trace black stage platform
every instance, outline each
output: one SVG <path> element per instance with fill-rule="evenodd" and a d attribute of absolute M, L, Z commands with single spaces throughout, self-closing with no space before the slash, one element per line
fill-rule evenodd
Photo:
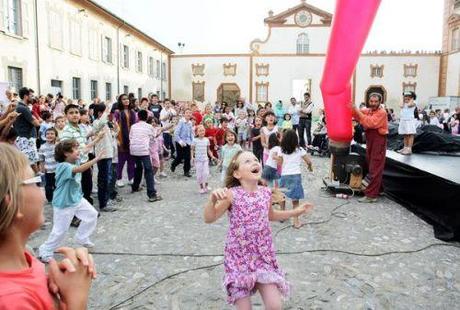
<path fill-rule="evenodd" d="M 460 156 L 455 156 L 424 154 L 413 154 L 409 156 L 405 156 L 393 151 L 387 150 L 386 155 L 386 161 L 383 180 L 385 194 L 392 199 L 403 205 L 428 222 L 433 225 L 436 238 L 448 241 L 460 240 Z M 352 151 L 365 156 L 365 145 L 353 144 Z"/>

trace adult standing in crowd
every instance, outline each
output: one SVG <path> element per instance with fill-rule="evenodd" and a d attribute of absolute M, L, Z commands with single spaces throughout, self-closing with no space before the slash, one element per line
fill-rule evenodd
<path fill-rule="evenodd" d="M 403 92 L 403 101 L 400 105 L 401 109 L 401 113 L 398 131 L 399 134 L 404 136 L 404 148 L 398 151 L 400 153 L 404 155 L 408 155 L 412 153 L 412 148 L 414 141 L 414 137 L 416 133 L 416 127 L 417 123 L 414 114 L 415 114 L 416 104 L 415 102 L 416 98 L 416 94 L 411 91 L 409 92 Z"/>
<path fill-rule="evenodd" d="M 291 116 L 291 121 L 293 126 L 293 130 L 298 131 L 299 123 L 299 114 L 300 106 L 297 102 L 295 97 L 291 97 L 290 100 L 290 105 L 287 110 L 287 114 L 288 112 Z"/>
<path fill-rule="evenodd" d="M 117 139 L 118 145 L 118 155 L 117 178 L 117 186 L 121 187 L 125 185 L 122 180 L 124 164 L 127 163 L 127 168 L 129 184 L 132 184 L 135 170 L 135 162 L 129 151 L 129 132 L 131 127 L 137 120 L 136 114 L 134 110 L 134 102 L 130 101 L 126 94 L 122 94 L 118 96 L 117 105 L 117 111 L 113 114 L 119 128 Z"/>
<path fill-rule="evenodd" d="M 193 132 L 191 119 L 192 117 L 192 110 L 187 107 L 184 113 L 184 117 L 180 120 L 175 130 L 174 136 L 176 143 L 177 156 L 171 165 L 171 171 L 174 172 L 177 166 L 183 161 L 184 167 L 184 176 L 191 177 L 190 171 L 191 165 L 191 146 L 193 139 Z"/>
<path fill-rule="evenodd" d="M 170 99 L 165 99 L 163 108 L 160 113 L 160 117 L 159 119 L 161 122 L 163 129 L 163 134 L 164 144 L 166 148 L 170 151 L 170 156 L 174 156 L 175 149 L 172 136 L 170 132 L 170 130 L 173 126 L 172 122 L 172 118 L 177 115 L 177 114 L 171 103 Z"/>
<path fill-rule="evenodd" d="M 19 94 L 20 100 L 17 105 L 16 110 L 18 115 L 14 123 L 14 128 L 17 132 L 16 145 L 20 151 L 26 155 L 32 168 L 33 168 L 34 172 L 38 172 L 38 168 L 36 164 L 39 160 L 36 144 L 37 134 L 36 127 L 40 127 L 40 122 L 38 118 L 33 117 L 31 110 L 28 106 L 32 101 L 32 97 L 30 89 L 26 87 L 19 89 Z"/>
<path fill-rule="evenodd" d="M 376 202 L 382 188 L 382 180 L 385 163 L 388 128 L 388 123 L 387 114 L 384 108 L 381 107 L 382 99 L 381 95 L 376 93 L 372 93 L 369 98 L 368 108 L 367 108 L 361 110 L 353 105 L 353 117 L 364 127 L 366 136 L 366 159 L 368 166 L 368 173 L 363 181 L 363 184 L 365 188 L 364 192 L 365 196 L 357 201 L 364 203 L 371 203 Z"/>
<path fill-rule="evenodd" d="M 160 106 L 158 95 L 154 94 L 153 93 L 150 97 L 150 108 L 149 106 L 150 111 L 152 111 L 155 118 L 160 119 L 160 115 L 162 108 L 161 104 Z"/>
<path fill-rule="evenodd" d="M 299 111 L 299 125 L 298 129 L 299 139 L 299 145 L 304 148 L 306 147 L 305 140 L 305 133 L 306 131 L 308 145 L 311 145 L 312 140 L 311 133 L 312 113 L 314 105 L 311 99 L 310 93 L 306 92 L 304 95 L 304 101 L 301 103 Z"/>

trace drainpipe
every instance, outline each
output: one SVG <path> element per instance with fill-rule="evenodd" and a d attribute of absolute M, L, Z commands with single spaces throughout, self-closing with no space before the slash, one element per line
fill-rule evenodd
<path fill-rule="evenodd" d="M 38 0 L 35 0 L 34 3 L 35 23 L 35 30 L 36 48 L 36 52 L 37 72 L 37 92 L 40 96 L 41 92 L 41 83 L 40 64 L 40 60 L 39 41 L 39 36 L 38 17 Z"/>
<path fill-rule="evenodd" d="M 123 21 L 123 22 L 117 29 L 117 97 L 120 93 L 120 38 L 119 38 L 120 36 L 119 31 L 120 33 L 120 28 L 124 26 L 125 25 L 125 21 Z"/>

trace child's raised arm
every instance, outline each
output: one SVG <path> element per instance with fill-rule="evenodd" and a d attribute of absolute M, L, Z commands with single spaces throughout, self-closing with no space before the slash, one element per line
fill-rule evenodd
<path fill-rule="evenodd" d="M 272 221 L 279 221 L 286 220 L 292 217 L 296 217 L 308 212 L 312 210 L 314 206 L 312 204 L 308 203 L 303 204 L 303 205 L 298 208 L 291 210 L 281 211 L 273 209 L 273 207 L 271 202 L 270 200 L 269 211 L 269 220 Z"/>
<path fill-rule="evenodd" d="M 204 211 L 204 217 L 205 223 L 212 223 L 221 217 L 230 206 L 232 201 L 232 195 L 231 191 L 226 188 L 221 188 L 214 190 L 211 194 L 209 201 L 206 203 Z"/>

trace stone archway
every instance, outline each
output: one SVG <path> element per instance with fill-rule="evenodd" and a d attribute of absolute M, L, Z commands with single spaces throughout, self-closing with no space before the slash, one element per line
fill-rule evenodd
<path fill-rule="evenodd" d="M 225 101 L 230 105 L 228 106 L 233 106 L 235 105 L 238 98 L 240 97 L 241 93 L 239 86 L 235 83 L 221 83 L 217 89 L 217 101 L 221 103 Z"/>
<path fill-rule="evenodd" d="M 368 87 L 365 93 L 365 97 L 364 102 L 367 104 L 370 94 L 375 93 L 377 93 L 381 95 L 382 97 L 382 104 L 385 104 L 387 97 L 387 92 L 385 88 L 381 85 L 372 85 Z"/>

